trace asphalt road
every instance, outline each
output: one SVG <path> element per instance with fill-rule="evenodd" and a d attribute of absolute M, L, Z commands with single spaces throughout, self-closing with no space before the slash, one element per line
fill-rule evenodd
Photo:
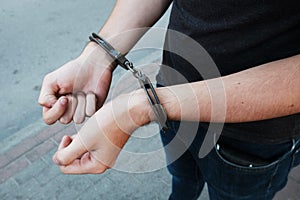
<path fill-rule="evenodd" d="M 26 0 L 22 1 L 16 0 L 0 0 L 0 83 L 1 91 L 0 106 L 1 110 L 0 121 L 0 140 L 4 139 L 32 123 L 41 118 L 41 108 L 37 102 L 38 97 L 43 78 L 48 73 L 59 67 L 68 61 L 78 56 L 88 40 L 88 36 L 93 32 L 98 31 L 105 21 L 114 6 L 115 1 L 95 0 L 86 1 L 76 0 Z"/>

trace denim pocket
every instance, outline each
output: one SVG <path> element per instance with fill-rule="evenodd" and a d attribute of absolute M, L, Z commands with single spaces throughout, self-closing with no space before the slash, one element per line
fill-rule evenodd
<path fill-rule="evenodd" d="M 253 157 L 246 154 L 241 153 L 237 152 L 234 152 L 227 148 L 219 145 L 215 145 L 215 151 L 216 155 L 220 162 L 229 167 L 233 168 L 237 170 L 254 171 L 266 171 L 272 169 L 270 168 L 275 168 L 276 164 L 281 160 L 284 158 L 280 158 L 279 158 L 273 161 L 268 161 Z M 283 157 L 287 154 L 282 156 Z"/>
<path fill-rule="evenodd" d="M 248 165 L 242 158 L 239 162 L 237 158 L 234 162 L 223 156 L 225 154 L 220 154 L 220 150 L 216 146 L 203 161 L 203 174 L 209 186 L 220 192 L 229 198 L 226 199 L 234 199 L 238 197 L 245 197 L 245 199 L 272 199 L 266 197 L 270 195 L 271 197 L 286 184 L 288 174 L 290 170 L 292 159 L 291 148 L 286 148 L 285 152 L 275 159 L 268 162 L 258 160 L 258 162 L 252 162 L 252 166 Z"/>

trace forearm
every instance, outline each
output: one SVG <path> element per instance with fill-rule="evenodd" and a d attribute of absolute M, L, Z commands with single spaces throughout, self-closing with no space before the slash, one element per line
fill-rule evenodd
<path fill-rule="evenodd" d="M 131 48 L 147 30 L 147 28 L 152 26 L 164 13 L 170 4 L 172 0 L 153 0 L 149 1 L 145 0 L 144 1 L 138 0 L 118 0 L 110 16 L 103 27 L 99 32 L 100 35 L 106 39 L 119 51 L 124 54 L 128 52 Z"/>
<path fill-rule="evenodd" d="M 267 119 L 284 116 L 300 112 L 300 55 L 269 63 L 227 76 L 214 79 L 162 88 L 157 90 L 162 103 L 166 110 L 170 120 L 185 120 L 209 122 L 210 121 L 219 122 L 224 120 L 229 123 L 254 121 Z M 218 97 L 226 96 L 226 100 L 224 103 L 224 98 L 218 98 Z M 224 117 L 225 112 L 219 111 L 223 109 L 227 113 Z"/>
<path fill-rule="evenodd" d="M 109 42 L 115 49 L 125 55 L 135 44 L 140 38 L 164 13 L 170 4 L 172 0 L 153 0 L 149 1 L 133 0 L 118 0 L 112 12 L 106 22 L 100 30 L 99 35 Z M 87 58 L 92 56 L 91 62 L 96 66 L 100 65 L 103 66 L 108 66 L 109 70 L 114 70 L 116 66 L 111 58 L 100 46 L 93 42 L 89 42 L 79 57 L 80 62 L 85 62 Z"/>

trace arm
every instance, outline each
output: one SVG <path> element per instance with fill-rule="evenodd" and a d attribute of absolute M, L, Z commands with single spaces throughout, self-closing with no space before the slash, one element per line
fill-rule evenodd
<path fill-rule="evenodd" d="M 150 27 L 162 16 L 172 1 L 170 0 L 153 0 L 149 1 L 131 0 L 118 0 L 110 16 L 103 27 L 99 33 L 102 37 L 109 41 L 111 45 L 123 54 L 127 53 L 131 48 L 145 32 Z"/>
<path fill-rule="evenodd" d="M 288 115 L 300 112 L 300 95 L 299 91 L 300 85 L 300 55 L 269 63 L 227 76 L 214 79 L 162 88 L 158 88 L 157 92 L 160 99 L 167 112 L 169 120 L 182 120 L 222 122 L 225 116 L 225 122 L 242 122 L 267 119 Z M 94 115 L 94 119 L 88 121 L 78 134 L 74 140 L 66 136 L 63 140 L 58 151 L 56 153 L 53 158 L 56 163 L 61 166 L 62 173 L 102 173 L 108 168 L 112 166 L 119 153 L 133 131 L 138 127 L 146 124 L 153 120 L 153 114 L 143 91 L 139 90 L 133 93 L 121 96 L 107 104 Z M 212 117 L 211 97 L 207 85 L 212 85 L 211 90 L 214 94 L 212 97 L 217 98 L 225 92 L 226 98 L 226 102 L 216 100 L 216 107 L 226 105 L 226 116 L 218 113 Z M 217 86 L 219 81 L 223 82 L 224 87 L 214 87 L 215 82 Z"/>
<path fill-rule="evenodd" d="M 213 97 L 217 107 L 225 105 L 226 114 L 225 118 L 225 122 L 231 123 L 236 122 L 245 122 L 262 120 L 294 114 L 300 112 L 300 94 L 299 90 L 300 86 L 300 55 L 272 62 L 230 75 L 210 80 L 174 86 L 167 88 L 159 88 L 158 93 L 162 102 L 166 109 L 168 114 L 168 118 L 172 120 L 184 120 L 201 121 L 210 122 L 208 121 L 219 122 L 225 117 L 218 113 L 218 109 L 215 109 L 216 113 L 212 118 L 212 112 L 213 108 L 211 104 Z M 225 91 L 226 102 L 221 98 L 219 102 L 217 96 L 223 96 Z M 223 84 L 223 88 L 218 84 L 221 80 Z M 184 98 L 187 96 L 186 91 L 190 93 L 189 98 Z M 207 85 L 212 86 L 210 91 Z M 214 83 L 217 83 L 217 87 L 214 87 Z M 213 93 L 212 99 L 211 92 Z"/>
<path fill-rule="evenodd" d="M 93 43 L 89 43 L 85 48 L 79 57 L 67 63 L 58 69 L 46 75 L 43 82 L 39 99 L 39 103 L 43 108 L 43 116 L 44 120 L 48 125 L 56 122 L 59 118 L 62 123 L 69 123 L 72 119 L 77 123 L 82 123 L 86 116 L 91 116 L 95 111 L 101 107 L 105 100 L 110 86 L 111 78 L 114 67 L 111 60 L 102 49 Z M 147 29 L 143 27 L 150 27 L 157 21 L 167 8 L 170 3 L 170 0 L 154 0 L 141 2 L 140 0 L 118 0 L 111 15 L 99 33 L 113 44 L 115 48 L 123 53 L 127 53 Z M 96 101 L 97 103 L 97 108 L 93 108 Z"/>

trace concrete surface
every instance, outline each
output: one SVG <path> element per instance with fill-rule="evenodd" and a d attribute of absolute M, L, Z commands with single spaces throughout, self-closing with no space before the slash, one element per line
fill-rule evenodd
<path fill-rule="evenodd" d="M 52 71 L 79 54 L 87 41 L 90 33 L 99 30 L 113 6 L 115 1 L 93 0 L 88 1 L 70 0 L 26 0 L 22 1 L 12 0 L 0 0 L 0 80 L 1 94 L 0 105 L 2 114 L 0 118 L 0 200 L 23 199 L 101 199 L 105 200 L 130 199 L 167 199 L 171 186 L 171 178 L 165 168 L 146 173 L 136 174 L 119 171 L 112 169 L 101 175 L 63 175 L 56 166 L 52 163 L 51 158 L 63 134 L 74 134 L 79 129 L 72 124 L 67 126 L 56 124 L 52 126 L 46 126 L 41 119 L 41 108 L 36 104 L 43 77 L 46 73 Z M 276 199 L 300 199 L 300 171 L 298 166 L 291 174 L 288 185 L 285 190 L 278 194 Z M 151 62 L 159 60 L 159 53 L 155 52 L 149 55 L 145 53 L 128 55 L 137 63 Z M 127 147 L 133 151 L 142 152 L 145 148 L 145 144 L 131 139 Z M 127 79 L 122 70 L 117 70 L 114 79 L 114 85 L 121 79 Z M 157 147 L 161 144 L 156 134 L 151 141 L 151 145 Z M 154 125 L 144 129 L 151 132 L 157 133 L 157 129 Z M 208 199 L 207 188 L 199 199 Z M 159 22 L 159 26 L 165 26 L 167 17 Z M 151 160 L 146 164 L 150 166 L 156 164 Z M 152 71 L 152 78 L 156 71 Z"/>
<path fill-rule="evenodd" d="M 40 87 L 45 74 L 52 71 L 71 59 L 77 56 L 85 45 L 91 32 L 98 31 L 113 7 L 115 1 L 93 0 L 89 1 L 71 0 L 27 0 L 23 1 L 13 0 L 0 0 L 0 71 L 1 97 L 0 102 L 1 112 L 6 114 L 0 116 L 0 140 L 9 136 L 19 130 L 34 122 L 41 117 L 41 109 L 37 103 Z"/>

